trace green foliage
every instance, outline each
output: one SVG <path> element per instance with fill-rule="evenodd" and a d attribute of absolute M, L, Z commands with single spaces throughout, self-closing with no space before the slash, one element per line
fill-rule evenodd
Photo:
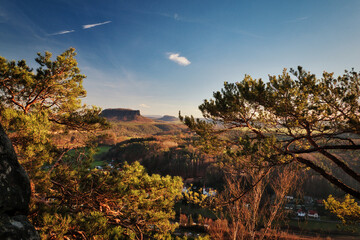
<path fill-rule="evenodd" d="M 192 184 L 186 191 L 184 194 L 184 198 L 187 202 L 192 204 L 193 205 L 202 207 L 207 208 L 212 208 L 210 207 L 209 206 L 209 202 L 211 199 L 206 195 L 202 194 L 202 189 L 194 190 Z M 191 217 L 191 214 L 190 215 Z"/>
<path fill-rule="evenodd" d="M 329 210 L 340 218 L 344 224 L 356 224 L 360 222 L 360 207 L 358 204 L 350 195 L 346 195 L 343 201 L 339 201 L 335 199 L 331 194 L 325 202 L 324 200 L 325 208 Z"/>
<path fill-rule="evenodd" d="M 107 171 L 101 171 L 93 170 L 92 174 L 88 174 L 81 179 L 81 183 L 78 188 L 82 195 L 87 195 L 90 199 L 81 207 L 85 213 L 87 209 L 95 209 L 107 216 L 108 225 L 104 224 L 102 228 L 107 227 L 112 234 L 119 230 L 118 226 L 123 227 L 122 236 L 130 238 L 145 236 L 157 239 L 164 239 L 177 225 L 169 223 L 169 219 L 174 217 L 175 213 L 173 207 L 176 199 L 181 196 L 182 182 L 181 178 L 163 177 L 156 175 L 149 176 L 139 163 L 136 162 L 131 165 L 125 163 L 121 170 Z M 70 202 L 75 202 L 79 194 L 74 194 Z M 85 232 L 91 236 L 90 232 L 86 231 Z"/>
<path fill-rule="evenodd" d="M 334 77 L 332 73 L 324 72 L 321 79 L 298 66 L 297 70 L 284 71 L 279 76 L 270 76 L 268 82 L 246 76 L 242 81 L 235 83 L 224 83 L 223 89 L 214 93 L 212 99 L 204 101 L 199 107 L 206 121 L 204 121 L 190 117 L 181 117 L 182 121 L 199 135 L 199 141 L 205 150 L 216 152 L 223 152 L 232 157 L 248 156 L 252 158 L 251 165 L 262 167 L 270 167 L 289 163 L 293 161 L 298 162 L 315 171 L 339 188 L 360 200 L 360 174 L 356 169 L 355 164 L 336 152 L 340 151 L 347 152 L 360 149 L 359 139 L 360 113 L 360 75 L 353 71 L 346 71 L 342 76 Z M 319 154 L 322 159 L 321 163 L 316 159 L 314 154 Z M 240 138 L 232 133 L 237 130 L 240 134 Z M 339 173 L 332 169 L 342 169 Z"/>
<path fill-rule="evenodd" d="M 100 237 L 104 235 L 108 225 L 108 220 L 105 215 L 105 214 L 101 212 L 94 211 L 89 213 L 87 212 L 81 212 L 76 216 L 76 220 L 72 224 L 77 224 L 77 228 L 84 232 L 85 235 L 90 236 L 96 237 Z"/>
<path fill-rule="evenodd" d="M 82 164 L 62 164 L 55 168 L 51 176 L 53 197 L 52 201 L 38 207 L 45 208 L 44 212 L 55 212 L 63 218 L 71 217 L 73 219 L 69 226 L 63 225 L 62 231 L 66 230 L 67 236 L 82 234 L 82 235 L 99 239 L 136 239 L 142 236 L 155 239 L 164 239 L 176 228 L 176 224 L 170 223 L 169 219 L 174 218 L 175 214 L 173 207 L 176 200 L 181 196 L 182 180 L 178 177 L 173 178 L 169 176 L 163 177 L 156 175 L 149 176 L 137 161 L 131 165 L 125 163 L 122 168 L 99 170 L 95 169 L 89 170 L 85 160 Z M 34 220 L 36 224 L 42 231 L 45 236 L 60 234 L 55 229 L 49 228 L 40 217 Z M 74 218 L 74 212 L 78 214 Z"/>
<path fill-rule="evenodd" d="M 121 142 L 112 147 L 103 157 L 102 159 L 109 161 L 110 159 L 112 164 L 117 163 L 140 161 L 142 165 L 146 168 L 149 173 L 155 173 L 165 175 L 180 176 L 184 178 L 191 177 L 197 177 L 201 174 L 204 174 L 204 166 L 206 166 L 206 155 L 201 153 L 183 140 L 179 140 L 169 137 L 165 138 L 161 137 L 150 137 L 148 138 L 135 138 Z"/>
<path fill-rule="evenodd" d="M 81 105 L 81 99 L 87 95 L 82 85 L 82 81 L 86 77 L 80 73 L 75 57 L 76 53 L 74 48 L 70 48 L 60 55 L 53 61 L 51 58 L 52 54 L 47 52 L 42 56 L 39 52 L 36 61 L 40 66 L 34 71 L 22 60 L 17 62 L 13 61 L 8 61 L 4 58 L 0 56 L 0 106 L 2 110 L 9 108 L 22 112 L 26 115 L 32 113 L 37 114 L 41 113 L 47 116 L 48 120 L 59 124 L 78 129 L 88 127 L 99 127 L 99 124 L 106 124 L 105 119 L 98 117 L 101 109 L 94 107 L 91 109 Z"/>
<path fill-rule="evenodd" d="M 52 236 L 64 234 L 70 236 L 82 235 L 99 239 L 136 239 L 142 236 L 154 239 L 165 239 L 176 228 L 176 224 L 172 224 L 169 220 L 175 216 L 174 205 L 176 200 L 181 197 L 182 179 L 178 177 L 162 177 L 158 175 L 148 175 L 143 167 L 137 162 L 130 165 L 126 163 L 121 168 L 100 170 L 95 169 L 91 170 L 86 167 L 88 166 L 85 161 L 83 166 L 79 164 L 75 165 L 64 164 L 57 166 L 51 174 L 52 190 L 52 200 L 44 204 L 37 205 L 41 210 L 36 211 L 46 215 L 38 216 L 33 219 L 36 226 L 40 229 L 43 236 Z M 45 220 L 49 212 L 55 214 L 51 222 L 59 223 L 69 220 L 58 228 L 53 228 L 48 225 L 51 221 Z"/>
<path fill-rule="evenodd" d="M 43 218 L 43 222 L 44 226 L 42 229 L 42 233 L 41 235 L 42 239 L 52 239 L 55 237 L 60 239 L 64 237 L 70 227 L 72 219 L 69 215 L 64 217 L 63 216 L 56 213 L 51 214 L 47 213 L 44 213 Z M 47 233 L 51 232 L 51 234 Z"/>
<path fill-rule="evenodd" d="M 199 236 L 194 239 L 198 240 L 211 240 L 210 236 L 208 235 L 204 235 L 206 236 Z"/>
<path fill-rule="evenodd" d="M 140 238 L 167 239 L 176 226 L 169 221 L 174 215 L 173 207 L 175 200 L 181 195 L 182 183 L 181 178 L 163 177 L 156 175 L 148 175 L 139 163 L 124 164 L 122 168 L 99 170 L 90 168 L 96 148 L 91 138 L 83 142 L 74 142 L 78 139 L 73 139 L 60 145 L 55 145 L 54 136 L 61 138 L 71 131 L 90 136 L 93 130 L 105 129 L 109 126 L 106 120 L 99 116 L 101 109 L 95 107 L 89 108 L 81 103 L 81 98 L 87 95 L 81 84 L 85 76 L 80 73 L 75 56 L 75 50 L 71 48 L 58 56 L 55 60 L 51 60 L 51 53 L 39 54 L 36 61 L 40 66 L 34 71 L 22 60 L 17 62 L 0 57 L 0 120 L 12 140 L 20 162 L 29 174 L 32 187 L 32 195 L 29 218 L 44 239 L 136 239 Z M 73 149 L 75 145 L 83 148 Z"/>
<path fill-rule="evenodd" d="M 163 177 L 156 175 L 149 176 L 137 161 L 131 165 L 126 164 L 120 169 L 90 170 L 88 161 L 84 160 L 77 162 L 72 160 L 78 155 L 75 152 L 63 160 L 63 163 L 54 168 L 49 177 L 51 183 L 49 192 L 41 192 L 37 194 L 52 195 L 48 202 L 39 202 L 33 207 L 32 212 L 37 214 L 33 219 L 34 224 L 38 227 L 44 237 L 65 235 L 69 237 L 81 235 L 98 239 L 135 239 L 141 236 L 156 239 L 164 239 L 176 228 L 175 224 L 170 223 L 169 219 L 174 218 L 175 213 L 173 207 L 176 199 L 181 196 L 182 180 L 178 177 L 173 178 L 169 176 Z M 57 228 L 50 227 L 52 223 L 57 224 Z M 84 150 L 88 152 L 83 156 L 89 156 L 89 149 Z M 42 172 L 42 176 L 46 176 L 46 172 Z M 53 215 L 48 219 L 49 213 Z"/>

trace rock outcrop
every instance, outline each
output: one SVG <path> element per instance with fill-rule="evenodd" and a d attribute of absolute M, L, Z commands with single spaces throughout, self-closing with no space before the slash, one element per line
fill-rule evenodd
<path fill-rule="evenodd" d="M 149 119 L 140 115 L 140 111 L 139 110 L 135 110 L 119 108 L 116 108 L 112 109 L 106 109 L 101 112 L 101 115 L 109 120 L 114 121 L 137 121 L 146 122 L 153 121 Z"/>
<path fill-rule="evenodd" d="M 29 178 L 24 170 L 19 163 L 13 147 L 9 139 L 0 124 L 0 239 L 9 240 L 31 240 L 40 239 L 40 238 L 36 231 L 26 217 L 29 209 L 29 204 L 31 191 Z"/>

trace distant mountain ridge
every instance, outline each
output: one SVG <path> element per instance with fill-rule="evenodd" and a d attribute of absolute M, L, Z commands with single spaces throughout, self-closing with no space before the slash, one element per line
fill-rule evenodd
<path fill-rule="evenodd" d="M 143 116 L 151 119 L 155 119 L 153 120 L 158 119 L 164 116 L 161 115 L 145 115 Z"/>
<path fill-rule="evenodd" d="M 157 119 L 157 120 L 166 121 L 179 121 L 179 118 L 172 116 L 168 115 L 164 115 L 163 117 Z"/>
<path fill-rule="evenodd" d="M 136 110 L 121 108 L 108 108 L 110 109 L 105 109 L 102 111 L 100 115 L 106 118 L 111 121 L 132 121 L 147 122 L 151 122 L 152 120 L 143 116 L 140 114 L 140 110 Z"/>

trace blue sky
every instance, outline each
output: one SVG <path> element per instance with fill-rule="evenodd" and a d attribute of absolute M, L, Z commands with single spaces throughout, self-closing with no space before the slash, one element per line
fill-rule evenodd
<path fill-rule="evenodd" d="M 142 114 L 177 115 L 179 110 L 188 115 L 200 116 L 197 106 L 206 98 L 210 98 L 213 91 L 220 90 L 224 81 L 233 82 L 242 80 L 245 74 L 266 80 L 267 76 L 281 73 L 283 68 L 302 66 L 307 70 L 320 75 L 324 70 L 341 74 L 346 69 L 360 70 L 360 0 L 314 0 L 310 1 L 280 0 L 273 1 L 247 0 L 230 1 L 200 0 L 185 1 L 165 0 L 130 0 L 50 0 L 46 1 L 34 0 L 0 0 L 0 55 L 10 60 L 25 59 L 32 67 L 36 68 L 34 61 L 37 52 L 49 51 L 56 55 L 71 47 L 76 47 L 79 66 L 83 74 L 87 75 L 84 85 L 88 93 L 85 103 L 99 106 L 103 108 L 116 107 L 139 109 Z"/>

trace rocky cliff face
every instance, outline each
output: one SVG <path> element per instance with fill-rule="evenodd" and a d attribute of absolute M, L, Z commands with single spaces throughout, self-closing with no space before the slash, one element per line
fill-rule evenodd
<path fill-rule="evenodd" d="M 138 110 L 125 109 L 121 108 L 117 108 L 115 109 L 106 109 L 101 112 L 101 115 L 109 120 L 120 121 L 151 121 L 151 120 L 140 115 L 140 111 Z"/>
<path fill-rule="evenodd" d="M 29 179 L 25 171 L 18 162 L 14 149 L 9 139 L 0 124 L 0 239 L 13 240 L 20 240 L 24 239 L 29 240 L 41 239 L 34 228 L 28 220 L 26 216 L 27 215 L 31 192 Z"/>

